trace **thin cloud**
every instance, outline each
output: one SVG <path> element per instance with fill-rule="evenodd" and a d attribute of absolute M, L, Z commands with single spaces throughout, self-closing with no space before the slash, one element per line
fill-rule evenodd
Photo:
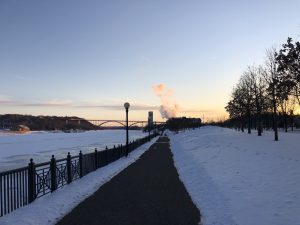
<path fill-rule="evenodd" d="M 8 97 L 3 95 L 0 95 L 0 104 L 12 104 L 16 102 L 12 100 Z"/>
<path fill-rule="evenodd" d="M 42 102 L 43 101 L 35 102 L 22 102 L 12 101 L 2 96 L 0 96 L 0 103 L 13 106 L 30 107 L 54 107 L 75 108 L 99 108 L 107 110 L 124 110 L 124 108 L 123 103 L 105 104 L 98 104 L 86 102 L 75 102 L 68 100 L 56 100 L 56 99 L 48 101 Z M 131 104 L 131 109 L 134 110 L 156 110 L 160 107 L 155 106 L 140 104 Z"/>
<path fill-rule="evenodd" d="M 35 102 L 21 103 L 17 103 L 16 106 L 20 106 L 35 107 L 72 107 L 72 102 L 67 100 L 54 100 L 56 99 L 44 102 Z"/>
<path fill-rule="evenodd" d="M 200 110 L 188 109 L 186 110 L 181 110 L 180 113 L 214 113 L 214 111 L 212 110 Z"/>
<path fill-rule="evenodd" d="M 132 108 L 134 110 L 154 110 L 152 111 L 157 110 L 160 108 L 158 106 L 154 106 L 140 105 L 133 105 Z"/>
<path fill-rule="evenodd" d="M 124 110 L 124 108 L 123 104 L 108 104 L 106 105 L 76 105 L 73 107 L 80 108 L 100 108 L 110 110 Z M 158 110 L 159 107 L 157 106 L 142 105 L 138 104 L 137 105 L 133 104 L 130 107 L 131 110 L 142 110 L 140 111 L 147 110 Z"/>
<path fill-rule="evenodd" d="M 77 102 L 69 100 L 59 100 L 55 99 L 47 101 L 42 101 L 24 102 L 11 100 L 11 99 L 5 96 L 0 95 L 0 104 L 5 105 L 13 106 L 30 107 L 46 107 L 69 108 L 80 108 L 85 109 L 83 108 L 98 109 L 118 111 L 123 111 L 124 109 L 123 103 L 119 102 L 117 102 L 112 104 L 106 103 L 108 104 L 98 104 L 94 102 L 93 103 L 89 102 Z M 160 110 L 160 107 L 158 106 L 139 103 L 135 104 L 136 103 L 131 103 L 130 110 L 141 111 L 155 111 Z M 189 108 L 182 108 L 177 112 L 181 114 L 197 113 L 201 113 L 210 114 L 215 112 L 212 110 L 200 110 Z M 156 90 L 159 92 L 162 90 Z"/>

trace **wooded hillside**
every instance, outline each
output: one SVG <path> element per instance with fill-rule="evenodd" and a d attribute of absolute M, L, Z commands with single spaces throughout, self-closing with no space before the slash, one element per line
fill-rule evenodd
<path fill-rule="evenodd" d="M 0 115 L 0 125 L 2 129 L 7 129 L 16 130 L 19 125 L 24 125 L 30 128 L 30 130 L 70 130 L 75 129 L 86 130 L 90 130 L 97 129 L 97 127 L 86 120 L 78 117 L 68 117 L 46 116 L 35 116 L 29 115 L 9 114 Z"/>

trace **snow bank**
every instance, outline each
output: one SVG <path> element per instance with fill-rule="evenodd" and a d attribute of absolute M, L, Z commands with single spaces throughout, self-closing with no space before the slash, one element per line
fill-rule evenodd
<path fill-rule="evenodd" d="M 151 142 L 146 143 L 135 150 L 126 158 L 121 159 L 87 175 L 81 179 L 77 180 L 72 183 L 61 188 L 52 193 L 34 201 L 34 202 L 3 217 L 0 217 L 0 225 L 50 225 L 55 224 L 65 215 L 69 212 L 82 201 L 94 193 L 101 186 L 128 166 L 137 160 L 158 138 L 154 138 Z"/>
<path fill-rule="evenodd" d="M 299 134 L 287 133 L 281 133 L 279 142 L 273 141 L 273 132 L 265 132 L 261 138 L 254 133 L 250 135 L 232 130 L 216 127 L 203 127 L 199 129 L 173 134 L 169 132 L 174 160 L 180 176 L 193 200 L 202 213 L 204 225 L 231 225 L 235 224 L 242 225 L 300 225 L 300 163 Z"/>

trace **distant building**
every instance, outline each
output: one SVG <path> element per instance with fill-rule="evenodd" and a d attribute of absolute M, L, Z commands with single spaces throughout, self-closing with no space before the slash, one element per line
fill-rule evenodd
<path fill-rule="evenodd" d="M 29 132 L 30 130 L 30 128 L 28 126 L 24 125 L 18 125 L 13 127 L 12 128 L 11 130 L 13 131 L 24 132 Z"/>
<path fill-rule="evenodd" d="M 148 114 L 148 126 L 152 127 L 153 125 L 153 111 L 149 111 Z"/>
<path fill-rule="evenodd" d="M 166 126 L 171 130 L 178 130 L 188 128 L 193 128 L 200 127 L 202 124 L 202 122 L 200 118 L 195 118 L 177 117 L 173 117 L 175 118 L 171 118 L 166 121 Z"/>

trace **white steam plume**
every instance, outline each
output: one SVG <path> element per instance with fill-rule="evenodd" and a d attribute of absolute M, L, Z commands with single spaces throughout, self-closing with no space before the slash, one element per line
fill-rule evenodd
<path fill-rule="evenodd" d="M 160 98 L 161 104 L 159 110 L 161 114 L 161 117 L 167 119 L 174 117 L 176 117 L 178 112 L 179 112 L 179 107 L 173 99 L 172 97 L 174 92 L 171 90 L 166 88 L 164 84 L 162 84 L 162 83 L 151 87 L 156 95 Z"/>

